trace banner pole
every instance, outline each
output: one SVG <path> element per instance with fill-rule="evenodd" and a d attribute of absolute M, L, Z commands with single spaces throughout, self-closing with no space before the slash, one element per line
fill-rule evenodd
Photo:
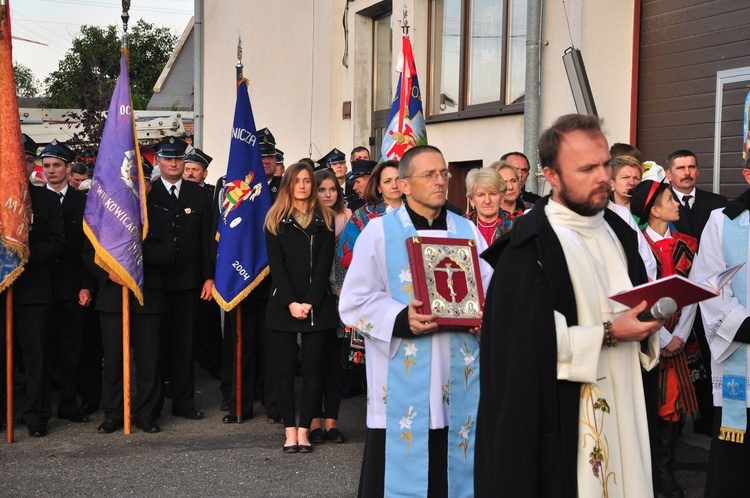
<path fill-rule="evenodd" d="M 130 360 L 130 313 L 129 290 L 126 286 L 122 286 L 122 325 L 123 369 L 123 394 L 124 416 L 124 434 L 131 434 L 131 383 Z"/>
<path fill-rule="evenodd" d="M 236 351 L 235 357 L 236 367 L 235 371 L 236 379 L 236 405 L 235 412 L 237 423 L 243 423 L 242 402 L 242 318 L 241 303 L 235 307 L 236 313 Z"/>
<path fill-rule="evenodd" d="M 14 365 L 13 358 L 14 354 L 13 347 L 13 287 L 11 284 L 6 291 L 6 394 L 6 439 L 7 443 L 14 443 L 14 384 L 13 379 Z"/>

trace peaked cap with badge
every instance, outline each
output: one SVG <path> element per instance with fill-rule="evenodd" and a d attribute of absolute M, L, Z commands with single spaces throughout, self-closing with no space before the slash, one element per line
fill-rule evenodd
<path fill-rule="evenodd" d="M 41 158 L 46 158 L 48 157 L 60 159 L 67 163 L 73 162 L 77 154 L 69 148 L 65 143 L 58 142 L 57 140 L 53 140 L 50 144 L 45 147 L 40 155 Z"/>

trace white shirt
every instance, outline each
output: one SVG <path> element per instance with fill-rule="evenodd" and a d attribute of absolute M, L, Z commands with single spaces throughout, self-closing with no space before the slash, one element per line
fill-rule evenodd
<path fill-rule="evenodd" d="M 64 188 L 59 191 L 54 190 L 49 184 L 46 184 L 46 188 L 51 191 L 56 193 L 57 194 L 63 194 L 60 198 L 60 203 L 62 204 L 64 197 L 67 193 L 69 185 L 67 182 L 64 187 Z"/>
<path fill-rule="evenodd" d="M 181 189 L 182 179 L 178 180 L 177 182 L 173 184 L 169 182 L 162 176 L 161 175 L 160 179 L 164 185 L 167 190 L 167 191 L 171 196 L 171 188 L 173 185 L 176 187 L 175 192 L 176 197 L 179 198 L 180 191 Z"/>
<path fill-rule="evenodd" d="M 673 189 L 673 191 L 678 198 L 678 202 L 682 205 L 684 205 L 683 200 L 683 196 L 687 195 L 691 195 L 691 197 L 688 201 L 688 204 L 691 209 L 694 205 L 696 196 L 696 189 L 695 186 L 689 194 L 684 194 L 680 192 L 675 189 Z"/>

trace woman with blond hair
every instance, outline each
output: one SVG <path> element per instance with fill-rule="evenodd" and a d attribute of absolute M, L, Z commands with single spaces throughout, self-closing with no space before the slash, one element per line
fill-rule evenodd
<path fill-rule="evenodd" d="M 282 449 L 286 453 L 308 453 L 313 450 L 308 437 L 309 427 L 321 404 L 321 370 L 326 334 L 335 333 L 338 321 L 335 299 L 329 283 L 335 244 L 333 211 L 319 203 L 312 168 L 305 163 L 295 163 L 288 168 L 282 178 L 277 198 L 267 215 L 265 225 L 266 245 L 272 279 L 272 289 L 269 299 L 266 326 L 274 331 L 277 353 L 277 394 L 280 414 L 284 422 L 286 439 Z M 294 373 L 298 350 L 297 333 L 301 333 L 302 369 L 303 385 L 299 425 L 296 424 L 295 411 Z"/>
<path fill-rule="evenodd" d="M 475 223 L 483 237 L 490 246 L 502 233 L 502 227 L 500 216 L 501 204 L 507 188 L 504 181 L 498 172 L 491 168 L 484 168 L 470 170 L 466 177 L 466 183 L 467 197 L 472 207 L 465 217 Z"/>

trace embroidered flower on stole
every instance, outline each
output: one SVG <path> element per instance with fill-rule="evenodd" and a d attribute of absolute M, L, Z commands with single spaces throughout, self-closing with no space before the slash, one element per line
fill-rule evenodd
<path fill-rule="evenodd" d="M 412 340 L 404 340 L 404 350 L 405 354 L 404 359 L 406 373 L 406 377 L 410 376 L 409 375 L 411 365 L 416 365 L 417 363 L 415 359 L 417 352 L 417 348 Z"/>
<path fill-rule="evenodd" d="M 410 450 L 410 446 L 412 439 L 412 432 L 411 428 L 412 420 L 417 416 L 417 412 L 413 410 L 413 405 L 409 407 L 408 412 L 403 416 L 399 423 L 401 428 L 404 432 L 400 433 L 400 438 L 406 439 L 407 447 L 407 452 L 411 451 Z"/>
<path fill-rule="evenodd" d="M 465 383 L 467 389 L 468 387 L 468 379 L 470 375 L 474 374 L 474 371 L 472 367 L 475 363 L 475 359 L 472 354 L 467 344 L 465 342 L 460 351 L 463 356 L 465 365 L 464 373 L 465 377 Z"/>
<path fill-rule="evenodd" d="M 400 283 L 404 283 L 406 284 L 399 290 L 408 292 L 410 302 L 413 297 L 413 288 L 412 277 L 410 267 L 408 265 L 402 269 L 399 275 L 399 279 Z"/>
<path fill-rule="evenodd" d="M 463 449 L 465 461 L 467 460 L 467 453 L 469 449 L 469 433 L 471 429 L 474 425 L 474 421 L 471 420 L 471 415 L 468 415 L 465 423 L 464 423 L 459 431 L 459 436 L 462 440 L 458 446 Z"/>

